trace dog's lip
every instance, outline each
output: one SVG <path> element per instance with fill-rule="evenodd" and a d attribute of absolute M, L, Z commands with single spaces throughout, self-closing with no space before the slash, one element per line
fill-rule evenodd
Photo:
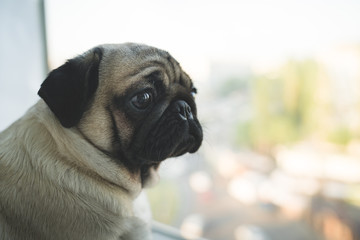
<path fill-rule="evenodd" d="M 187 139 L 187 140 L 180 143 L 170 155 L 171 157 L 176 156 L 180 156 L 185 153 L 189 151 L 188 149 L 189 143 L 189 139 Z"/>
<path fill-rule="evenodd" d="M 201 145 L 202 140 L 196 136 L 194 135 L 190 135 L 188 138 L 180 143 L 173 154 L 171 155 L 178 156 L 188 152 L 190 153 L 194 153 L 198 150 Z"/>
<path fill-rule="evenodd" d="M 142 162 L 143 162 L 142 167 L 147 166 L 154 166 L 159 164 L 169 158 L 174 157 L 180 156 L 188 152 L 192 153 L 196 152 L 200 145 L 201 144 L 194 144 L 197 142 L 195 137 L 191 135 L 189 137 L 179 143 L 176 148 L 165 157 L 161 159 L 155 159 L 148 158 L 144 156 L 137 156 L 138 159 Z M 194 147 L 191 146 L 194 145 Z"/>

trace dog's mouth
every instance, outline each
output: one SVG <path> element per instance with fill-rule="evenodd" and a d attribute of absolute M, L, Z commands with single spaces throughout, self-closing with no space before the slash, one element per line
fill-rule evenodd
<path fill-rule="evenodd" d="M 169 111 L 164 114 L 151 129 L 148 133 L 145 141 L 140 144 L 141 147 L 134 153 L 140 160 L 140 165 L 156 164 L 168 158 L 180 156 L 186 153 L 193 153 L 198 150 L 202 142 L 202 138 L 203 138 L 201 125 L 195 117 L 186 120 Z"/>
<path fill-rule="evenodd" d="M 147 155 L 143 159 L 143 163 L 140 168 L 142 185 L 143 187 L 148 185 L 147 182 L 152 179 L 151 174 L 151 169 L 157 171 L 162 161 L 170 157 L 177 157 L 182 155 L 188 152 L 192 153 L 196 152 L 199 148 L 201 144 L 202 140 L 202 134 L 196 136 L 190 135 L 179 142 L 173 148 L 164 146 L 158 150 L 158 153 L 154 150 Z M 197 132 L 201 133 L 201 127 Z"/>
<path fill-rule="evenodd" d="M 180 156 L 186 153 L 195 153 L 199 148 L 201 144 L 201 140 L 198 139 L 201 137 L 197 136 L 190 135 L 189 138 L 179 143 L 179 144 L 174 152 L 175 153 L 169 154 L 172 156 L 170 157 L 175 157 Z"/>
<path fill-rule="evenodd" d="M 201 144 L 202 140 L 202 130 L 200 124 L 194 119 L 188 122 L 182 121 L 174 122 L 173 120 L 169 125 L 158 128 L 158 132 L 149 134 L 155 136 L 152 138 L 148 138 L 148 140 L 144 147 L 144 156 L 148 162 L 158 163 L 168 158 L 180 156 L 186 153 L 192 153 L 196 152 L 199 148 Z"/>

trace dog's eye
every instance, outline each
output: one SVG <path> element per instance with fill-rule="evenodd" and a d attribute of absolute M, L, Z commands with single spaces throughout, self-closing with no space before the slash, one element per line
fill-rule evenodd
<path fill-rule="evenodd" d="M 196 98 L 195 97 L 195 96 L 197 93 L 197 89 L 196 88 L 192 88 L 191 93 L 192 97 Z"/>
<path fill-rule="evenodd" d="M 142 110 L 147 108 L 152 102 L 152 96 L 151 92 L 147 91 L 146 91 L 139 93 L 134 96 L 131 100 L 131 103 L 137 108 Z"/>

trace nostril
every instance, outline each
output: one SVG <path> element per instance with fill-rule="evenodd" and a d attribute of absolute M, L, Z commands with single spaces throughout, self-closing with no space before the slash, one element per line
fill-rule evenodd
<path fill-rule="evenodd" d="M 193 119 L 192 109 L 191 108 L 186 102 L 181 100 L 176 103 L 177 105 L 177 109 L 180 117 L 184 120 Z"/>
<path fill-rule="evenodd" d="M 180 108 L 179 110 L 179 114 L 180 116 L 183 120 L 187 120 L 187 115 L 185 109 L 186 108 Z"/>
<path fill-rule="evenodd" d="M 186 105 L 185 109 L 187 116 L 188 119 L 193 119 L 193 116 L 191 107 L 187 104 Z"/>

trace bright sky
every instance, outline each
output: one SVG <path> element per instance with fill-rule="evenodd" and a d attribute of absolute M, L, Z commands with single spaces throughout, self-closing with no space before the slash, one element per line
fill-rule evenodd
<path fill-rule="evenodd" d="M 112 0 L 46 0 L 48 38 L 51 67 L 55 67 L 61 64 L 65 59 L 70 58 L 98 44 L 113 42 L 140 42 L 166 49 L 183 64 L 204 69 L 210 61 L 219 61 L 232 62 L 236 61 L 268 63 L 291 56 L 299 57 L 311 55 L 318 51 L 339 45 L 346 44 L 360 43 L 360 1 L 356 0 L 222 0 L 215 1 L 207 0 L 131 0 L 126 1 Z"/>

